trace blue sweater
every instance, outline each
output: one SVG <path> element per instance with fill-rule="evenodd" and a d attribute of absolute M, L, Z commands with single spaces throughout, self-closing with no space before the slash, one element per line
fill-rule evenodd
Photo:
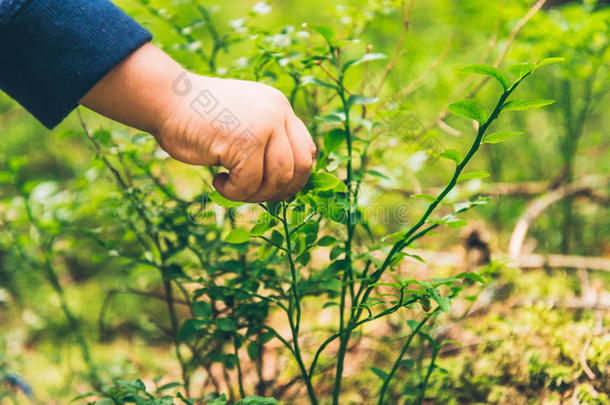
<path fill-rule="evenodd" d="M 106 73 L 143 44 L 151 40 L 151 34 L 119 9 L 108 0 L 0 0 L 0 89 L 16 100 L 48 128 L 56 126 L 76 107 L 78 102 Z"/>

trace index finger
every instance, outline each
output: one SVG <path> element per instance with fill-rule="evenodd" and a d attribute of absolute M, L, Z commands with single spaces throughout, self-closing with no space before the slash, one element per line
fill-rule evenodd
<path fill-rule="evenodd" d="M 236 149 L 238 163 L 234 167 L 230 168 L 228 173 L 224 172 L 215 176 L 213 180 L 213 185 L 216 190 L 227 199 L 234 201 L 246 202 L 257 192 L 261 185 L 263 180 L 264 158 L 264 145 L 249 131 L 245 131 L 240 137 L 239 141 L 232 143 Z"/>

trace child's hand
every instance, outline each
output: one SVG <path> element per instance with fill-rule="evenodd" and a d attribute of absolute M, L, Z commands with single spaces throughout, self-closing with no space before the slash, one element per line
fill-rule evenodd
<path fill-rule="evenodd" d="M 175 98 L 163 124 L 155 134 L 160 146 L 173 157 L 186 163 L 198 165 L 220 165 L 228 169 L 230 173 L 221 173 L 214 178 L 213 185 L 222 195 L 232 200 L 254 202 L 286 199 L 298 192 L 308 181 L 316 148 L 304 124 L 297 118 L 285 96 L 274 88 L 254 82 L 210 78 L 182 72 L 175 79 L 172 85 L 172 92 Z"/>
<path fill-rule="evenodd" d="M 146 44 L 112 70 L 81 99 L 81 104 L 113 119 L 153 134 L 163 149 L 173 157 L 186 163 L 200 165 L 222 165 L 230 171 L 215 176 L 213 186 L 228 199 L 249 202 L 284 200 L 297 192 L 307 183 L 316 149 L 306 128 L 295 115 L 288 101 L 279 91 L 260 83 L 203 77 L 185 72 L 174 60 L 153 45 Z"/>

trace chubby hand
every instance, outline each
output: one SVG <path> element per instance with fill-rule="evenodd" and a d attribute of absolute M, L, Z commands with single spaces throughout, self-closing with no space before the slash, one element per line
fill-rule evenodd
<path fill-rule="evenodd" d="M 316 148 L 304 124 L 296 116 L 285 96 L 276 89 L 260 83 L 204 77 L 187 72 L 164 52 L 151 44 L 145 44 L 107 74 L 80 100 L 81 104 L 112 119 L 153 134 L 162 148 L 175 159 L 194 165 L 221 165 L 229 171 L 215 176 L 212 184 L 224 196 L 233 201 L 254 202 L 285 200 L 299 191 L 308 181 Z"/>
<path fill-rule="evenodd" d="M 214 187 L 226 198 L 237 201 L 254 202 L 284 200 L 297 193 L 308 181 L 316 148 L 304 124 L 295 114 L 285 96 L 277 90 L 266 85 L 254 82 L 203 77 L 183 71 L 172 82 L 172 91 L 175 100 L 163 123 L 155 135 L 161 147 L 175 159 L 194 165 L 221 165 L 230 171 L 216 175 L 213 181 Z"/>

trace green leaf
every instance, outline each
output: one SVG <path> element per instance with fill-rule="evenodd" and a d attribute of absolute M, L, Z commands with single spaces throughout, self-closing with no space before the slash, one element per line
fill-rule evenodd
<path fill-rule="evenodd" d="M 406 322 L 408 326 L 412 333 L 413 332 L 417 329 L 418 325 L 419 327 L 419 322 L 415 320 L 411 319 L 409 320 L 406 321 Z"/>
<path fill-rule="evenodd" d="M 212 400 L 206 400 L 206 405 L 226 405 L 228 401 L 225 394 L 223 394 L 220 396 Z M 183 399 L 184 402 L 185 400 L 185 403 L 191 404 L 195 403 L 188 400 Z M 178 395 L 181 397 L 181 394 Z"/>
<path fill-rule="evenodd" d="M 348 62 L 343 65 L 342 70 L 343 72 L 347 71 L 348 68 L 367 62 L 371 61 L 384 59 L 388 57 L 384 54 L 378 53 L 369 53 L 371 54 L 367 54 L 362 57 Z"/>
<path fill-rule="evenodd" d="M 339 306 L 339 304 L 335 302 L 327 302 L 323 305 L 322 309 L 324 309 L 332 307 Z"/>
<path fill-rule="evenodd" d="M 340 89 L 334 84 L 323 81 L 315 77 L 311 76 L 307 76 L 303 78 L 301 82 L 303 86 L 310 85 L 317 85 L 323 87 L 332 89 L 336 91 Z"/>
<path fill-rule="evenodd" d="M 259 248 L 257 252 L 257 257 L 259 261 L 263 262 L 267 260 L 275 248 L 275 247 L 269 244 L 264 244 L 259 247 Z"/>
<path fill-rule="evenodd" d="M 236 331 L 237 328 L 235 323 L 233 319 L 227 318 L 221 318 L 216 321 L 216 325 L 218 329 L 222 331 L 231 332 Z"/>
<path fill-rule="evenodd" d="M 523 132 L 505 131 L 501 131 L 486 135 L 488 136 L 484 139 L 483 143 L 491 144 L 495 144 L 503 142 L 508 139 L 514 136 L 523 134 Z"/>
<path fill-rule="evenodd" d="M 326 235 L 319 239 L 316 244 L 323 247 L 330 246 L 336 243 L 337 241 L 337 239 L 336 238 L 332 236 Z"/>
<path fill-rule="evenodd" d="M 279 403 L 276 399 L 270 398 L 265 398 L 257 396 L 247 396 L 247 397 L 237 403 L 237 405 L 278 405 Z"/>
<path fill-rule="evenodd" d="M 398 231 L 400 232 L 395 232 L 385 236 L 381 239 L 382 242 L 391 241 L 398 241 L 403 239 L 405 235 L 405 231 Z"/>
<path fill-rule="evenodd" d="M 79 400 L 87 398 L 93 396 L 101 396 L 104 394 L 97 392 L 87 392 L 82 394 L 81 394 L 73 398 L 70 402 L 75 402 Z M 1 399 L 2 399 L 1 395 L 0 398 Z"/>
<path fill-rule="evenodd" d="M 485 280 L 478 274 L 477 273 L 469 272 L 464 272 L 454 277 L 459 278 L 467 278 L 474 281 L 478 282 L 482 284 L 486 284 Z"/>
<path fill-rule="evenodd" d="M 272 233 L 271 237 L 271 241 L 276 245 L 282 246 L 284 242 L 284 235 L 277 230 L 274 230 Z"/>
<path fill-rule="evenodd" d="M 386 372 L 376 367 L 370 367 L 371 371 L 378 377 L 383 381 L 386 381 L 389 376 L 388 375 Z"/>
<path fill-rule="evenodd" d="M 332 47 L 335 40 L 336 35 L 334 31 L 331 27 L 327 26 L 314 26 L 313 30 L 319 33 L 326 40 L 328 44 Z"/>
<path fill-rule="evenodd" d="M 426 261 L 420 256 L 415 254 L 403 253 L 404 255 L 412 258 L 422 263 L 426 263 Z"/>
<path fill-rule="evenodd" d="M 475 179 L 479 179 L 486 178 L 490 176 L 486 171 L 472 171 L 474 172 L 463 173 L 459 176 L 458 181 L 459 182 Z"/>
<path fill-rule="evenodd" d="M 177 337 L 179 341 L 185 341 L 192 337 L 201 327 L 205 325 L 205 322 L 200 320 L 194 319 L 187 319 L 182 325 L 178 333 Z"/>
<path fill-rule="evenodd" d="M 455 115 L 460 116 L 478 121 L 480 123 L 484 123 L 487 119 L 487 115 L 483 109 L 475 100 L 471 99 L 464 99 L 451 104 L 448 106 L 448 110 Z"/>
<path fill-rule="evenodd" d="M 521 79 L 525 76 L 533 71 L 536 67 L 536 65 L 532 63 L 521 63 L 519 64 L 511 65 L 507 67 L 508 71 L 519 79 Z"/>
<path fill-rule="evenodd" d="M 183 384 L 176 382 L 172 382 L 163 385 L 156 390 L 158 394 L 159 393 L 163 391 L 178 387 L 181 387 Z"/>
<path fill-rule="evenodd" d="M 250 233 L 253 236 L 260 236 L 264 234 L 266 232 L 272 227 L 272 223 L 270 221 L 267 221 L 263 222 L 259 222 L 257 223 L 251 228 Z"/>
<path fill-rule="evenodd" d="M 311 255 L 310 252 L 304 252 L 304 253 L 297 257 L 296 262 L 304 266 L 307 266 L 311 259 Z"/>
<path fill-rule="evenodd" d="M 521 111 L 539 108 L 555 103 L 555 100 L 517 100 L 513 101 L 510 101 L 504 104 L 502 111 Z"/>
<path fill-rule="evenodd" d="M 313 187 L 315 189 L 319 191 L 326 191 L 334 189 L 337 186 L 343 183 L 340 179 L 333 175 L 329 173 L 323 172 L 318 173 L 313 173 L 310 178 L 309 182 Z"/>
<path fill-rule="evenodd" d="M 466 73 L 476 74 L 488 76 L 496 79 L 502 86 L 506 90 L 510 87 L 510 82 L 506 74 L 499 69 L 492 66 L 480 64 L 474 64 L 472 65 L 466 66 L 459 70 L 461 71 L 459 72 Z"/>
<path fill-rule="evenodd" d="M 334 292 L 340 292 L 342 288 L 342 284 L 340 280 L 333 278 L 328 281 L 325 285 L 326 290 Z"/>
<path fill-rule="evenodd" d="M 562 57 L 550 57 L 548 58 L 542 59 L 542 60 L 536 63 L 536 69 L 537 69 L 544 66 L 546 66 L 551 64 L 560 63 L 566 60 Z"/>
<path fill-rule="evenodd" d="M 4 171 L 0 172 L 0 184 L 8 184 L 13 182 L 13 177 L 12 173 Z"/>
<path fill-rule="evenodd" d="M 92 136 L 97 142 L 103 146 L 108 147 L 109 147 L 113 146 L 112 137 L 111 133 L 108 131 L 103 129 L 99 129 L 94 132 Z"/>
<path fill-rule="evenodd" d="M 141 144 L 145 143 L 141 141 L 152 139 L 152 136 L 146 133 L 139 133 L 132 137 L 132 143 L 137 144 Z"/>
<path fill-rule="evenodd" d="M 326 133 L 324 136 L 323 145 L 324 143 L 324 151 L 328 154 L 333 152 L 337 152 L 345 141 L 346 140 L 345 131 L 341 129 L 336 128 Z"/>
<path fill-rule="evenodd" d="M 253 361 L 254 361 L 258 358 L 259 352 L 259 347 L 258 343 L 254 342 L 250 342 L 247 346 L 247 351 L 249 358 Z"/>
<path fill-rule="evenodd" d="M 439 292 L 438 289 L 434 288 L 430 290 L 429 289 L 430 296 L 439 306 L 443 312 L 448 313 L 450 312 L 451 300 L 447 297 L 442 297 Z"/>
<path fill-rule="evenodd" d="M 458 164 L 460 163 L 462 158 L 460 152 L 454 149 L 448 149 L 438 155 L 439 157 L 451 160 Z"/>
<path fill-rule="evenodd" d="M 436 197 L 426 194 L 415 194 L 411 196 L 411 198 L 420 199 L 424 199 L 430 202 L 432 202 L 436 201 Z"/>
<path fill-rule="evenodd" d="M 351 95 L 348 100 L 347 103 L 347 107 L 350 108 L 354 106 L 355 105 L 367 105 L 375 103 L 379 101 L 379 98 L 370 97 L 361 95 Z"/>
<path fill-rule="evenodd" d="M 415 365 L 415 361 L 412 359 L 404 359 L 400 361 L 400 365 L 405 368 L 410 369 L 414 367 Z"/>
<path fill-rule="evenodd" d="M 233 244 L 239 244 L 244 243 L 248 241 L 250 237 L 250 232 L 247 230 L 239 228 L 230 231 L 230 232 L 225 238 L 225 242 Z"/>
<path fill-rule="evenodd" d="M 212 311 L 211 305 L 207 302 L 203 301 L 197 301 L 192 304 L 192 309 L 193 313 L 196 317 L 204 319 L 208 319 L 211 315 Z"/>
<path fill-rule="evenodd" d="M 207 195 L 212 201 L 221 206 L 227 208 L 236 208 L 241 206 L 245 203 L 240 202 L 236 202 L 229 200 L 224 197 L 217 191 L 214 191 Z"/>
<path fill-rule="evenodd" d="M 376 170 L 371 169 L 367 169 L 364 173 L 372 176 L 380 178 L 386 180 L 390 180 L 390 178 L 384 174 Z"/>
<path fill-rule="evenodd" d="M 339 245 L 335 246 L 334 246 L 330 253 L 329 258 L 330 256 L 330 260 L 334 260 L 344 253 L 345 250 L 343 246 Z"/>

